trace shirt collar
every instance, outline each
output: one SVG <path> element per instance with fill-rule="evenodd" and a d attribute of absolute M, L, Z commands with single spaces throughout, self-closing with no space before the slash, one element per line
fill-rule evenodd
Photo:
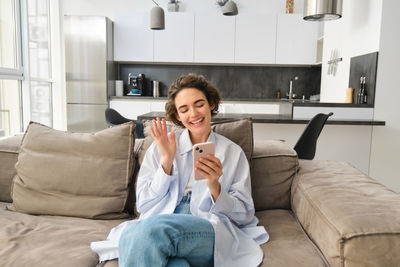
<path fill-rule="evenodd" d="M 189 130 L 187 129 L 185 129 L 180 136 L 179 141 L 179 151 L 180 155 L 182 155 L 192 150 L 193 145 L 190 139 Z M 213 142 L 215 145 L 215 134 L 211 128 L 211 130 L 210 134 L 207 140 L 207 142 Z"/>

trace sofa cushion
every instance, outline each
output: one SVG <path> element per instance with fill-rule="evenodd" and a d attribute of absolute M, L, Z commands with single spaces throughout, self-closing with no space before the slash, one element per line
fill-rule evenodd
<path fill-rule="evenodd" d="M 134 135 L 135 125 L 131 122 L 103 130 L 96 133 L 71 133 L 59 131 L 37 123 L 30 123 L 23 138 L 16 166 L 17 174 L 14 180 L 12 192 L 13 203 L 10 209 L 31 214 L 62 215 L 89 218 L 117 218 L 126 217 L 124 210 L 128 194 L 128 188 L 134 167 Z"/>
<path fill-rule="evenodd" d="M 291 211 L 287 210 L 275 209 L 277 210 L 271 210 L 256 212 L 256 216 L 260 220 L 259 225 L 263 225 L 266 229 L 270 237 L 269 241 L 261 246 L 264 252 L 264 258 L 260 267 L 270 267 L 283 266 L 288 267 L 311 266 L 329 266 L 326 260 L 316 246 L 308 237 Z"/>
<path fill-rule="evenodd" d="M 296 152 L 284 142 L 273 140 L 260 140 L 255 142 L 254 150 L 251 164 L 252 192 L 255 208 L 256 210 L 275 209 L 290 209 L 290 203 L 291 185 L 298 168 L 298 160 Z"/>
<path fill-rule="evenodd" d="M 0 201 L 8 202 L 12 202 L 11 195 L 11 187 L 12 181 L 16 173 L 15 165 L 17 161 L 19 150 L 20 145 L 23 135 L 18 135 L 14 136 L 0 139 Z"/>
<path fill-rule="evenodd" d="M 66 266 L 95 266 L 98 262 L 98 255 L 90 249 L 90 242 L 98 240 L 105 240 L 111 228 L 119 224 L 124 220 L 96 220 L 72 217 L 56 216 L 34 216 L 17 212 L 12 212 L 5 209 L 6 203 L 0 203 L 0 266 L 38 266 L 43 267 Z"/>
<path fill-rule="evenodd" d="M 293 181 L 292 190 L 292 208 L 308 235 L 317 243 L 329 262 L 334 266 L 399 266 L 400 260 L 400 195 L 378 183 L 347 163 L 333 161 L 301 160 L 299 173 Z"/>

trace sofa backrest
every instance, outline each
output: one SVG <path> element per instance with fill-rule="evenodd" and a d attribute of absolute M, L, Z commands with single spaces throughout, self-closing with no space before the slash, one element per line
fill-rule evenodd
<path fill-rule="evenodd" d="M 290 209 L 290 190 L 292 182 L 298 168 L 298 160 L 296 152 L 284 142 L 272 140 L 264 141 L 256 141 L 254 143 L 254 148 L 251 160 L 252 193 L 256 210 L 275 209 Z M 0 201 L 7 202 L 12 202 L 10 194 L 12 180 L 16 172 L 14 167 L 18 157 L 18 152 L 22 136 L 23 135 L 0 140 Z M 134 176 L 130 185 L 130 192 L 126 208 L 129 213 L 137 215 L 135 208 L 135 183 L 139 168 L 139 164 L 136 165 Z M 143 152 L 144 139 L 137 139 L 135 143 L 135 154 L 137 158 Z"/>
<path fill-rule="evenodd" d="M 11 193 L 10 195 L 12 180 L 16 173 L 15 165 L 18 159 L 19 149 L 23 135 L 17 135 L 11 137 L 0 139 L 0 202 L 12 202 Z"/>

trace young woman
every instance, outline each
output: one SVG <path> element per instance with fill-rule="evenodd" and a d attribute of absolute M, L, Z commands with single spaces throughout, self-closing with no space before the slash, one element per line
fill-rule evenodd
<path fill-rule="evenodd" d="M 269 238 L 264 228 L 257 226 L 258 221 L 254 214 L 254 207 L 251 195 L 251 187 L 249 165 L 244 153 L 238 145 L 211 130 L 211 118 L 217 111 L 221 99 L 219 91 L 201 75 L 190 74 L 177 78 L 170 87 L 166 109 L 167 118 L 184 129 L 168 134 L 165 119 L 153 120 L 151 134 L 155 141 L 149 148 L 140 169 L 137 182 L 137 209 L 141 214 L 139 220 L 129 221 L 118 226 L 111 231 L 108 239 L 109 245 L 91 246 L 100 256 L 100 261 L 119 257 L 119 266 L 255 266 L 262 262 L 263 254 L 259 245 L 266 242 Z M 193 164 L 192 151 L 193 145 L 207 141 L 215 143 L 215 155 L 208 154 Z M 206 178 L 202 180 L 194 180 L 194 171 Z M 116 251 L 116 243 L 119 251 Z"/>

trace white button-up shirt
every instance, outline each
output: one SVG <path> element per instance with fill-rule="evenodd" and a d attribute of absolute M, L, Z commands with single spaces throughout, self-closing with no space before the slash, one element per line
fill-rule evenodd
<path fill-rule="evenodd" d="M 215 233 L 214 266 L 257 266 L 262 262 L 263 254 L 260 245 L 268 241 L 269 237 L 264 227 L 257 226 L 258 220 L 254 215 L 255 211 L 251 193 L 251 186 L 249 165 L 242 148 L 223 136 L 211 131 L 208 141 L 215 143 L 215 156 L 220 159 L 223 167 L 223 174 L 219 179 L 221 186 L 221 192 L 215 203 L 204 180 L 195 181 L 192 186 L 192 192 L 190 208 L 192 214 L 210 221 L 213 226 Z M 188 129 L 176 131 L 177 150 L 173 164 L 172 175 L 166 174 L 161 166 L 161 155 L 155 142 L 149 147 L 139 171 L 136 192 L 136 208 L 141 213 L 139 220 L 158 214 L 171 214 L 180 202 L 189 179 L 193 170 L 192 146 Z M 118 244 L 121 233 L 132 221 L 127 221 L 112 229 L 106 241 L 92 242 L 91 248 L 100 255 L 100 261 L 118 258 Z"/>

